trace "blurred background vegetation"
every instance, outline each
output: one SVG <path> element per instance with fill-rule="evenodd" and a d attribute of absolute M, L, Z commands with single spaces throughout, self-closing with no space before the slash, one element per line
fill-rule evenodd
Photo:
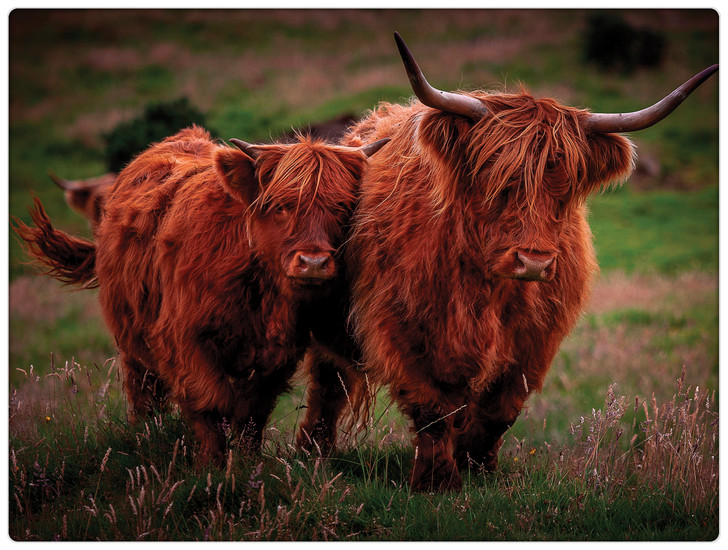
<path fill-rule="evenodd" d="M 91 235 L 86 222 L 65 205 L 62 194 L 46 175 L 49 170 L 69 179 L 87 178 L 120 169 L 134 153 L 191 121 L 200 122 L 221 140 L 236 137 L 253 142 L 277 139 L 293 129 L 350 114 L 359 116 L 382 100 L 402 102 L 412 95 L 391 34 L 401 32 L 431 83 L 442 89 L 484 89 L 517 91 L 521 82 L 536 96 L 552 96 L 567 104 L 605 112 L 633 111 L 655 102 L 698 71 L 718 61 L 718 14 L 711 10 L 583 10 L 15 10 L 10 15 L 9 211 L 27 221 L 32 192 L 40 198 L 57 226 L 72 233 Z M 643 394 L 660 387 L 667 396 L 688 358 L 700 384 L 717 389 L 718 143 L 718 79 L 714 76 L 665 121 L 633 136 L 640 156 L 634 176 L 623 186 L 593 198 L 591 222 L 604 282 L 597 290 L 594 308 L 561 350 L 543 396 L 531 400 L 533 410 L 564 407 L 557 395 L 573 397 L 577 408 L 599 405 L 610 381 L 635 382 L 626 389 Z M 50 358 L 100 364 L 116 352 L 100 318 L 93 291 L 68 292 L 52 281 L 31 276 L 12 233 L 9 239 L 10 383 L 18 384 L 31 363 L 39 373 L 49 370 Z M 616 357 L 605 352 L 629 349 L 638 344 L 632 355 Z M 615 296 L 629 295 L 637 297 L 614 303 Z M 568 424 L 566 414 L 555 425 Z"/>

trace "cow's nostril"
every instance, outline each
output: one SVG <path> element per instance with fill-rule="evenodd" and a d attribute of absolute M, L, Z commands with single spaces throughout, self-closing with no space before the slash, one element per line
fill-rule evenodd
<path fill-rule="evenodd" d="M 517 251 L 517 258 L 520 263 L 516 268 L 514 273 L 517 278 L 536 280 L 550 280 L 554 276 L 553 269 L 548 269 L 553 264 L 556 257 L 555 255 L 537 253 L 529 254 L 521 251 Z"/>
<path fill-rule="evenodd" d="M 290 275 L 297 278 L 316 279 L 326 279 L 331 278 L 334 274 L 334 263 L 331 254 L 327 252 L 317 253 L 302 253 L 298 252 L 295 256 L 293 263 L 293 271 Z"/>
<path fill-rule="evenodd" d="M 326 254 L 314 255 L 309 255 L 299 254 L 299 265 L 304 268 L 325 269 L 330 259 L 330 255 Z"/>
<path fill-rule="evenodd" d="M 545 259 L 535 258 L 527 256 L 523 253 L 519 251 L 517 254 L 518 258 L 527 269 L 532 270 L 542 270 L 549 266 L 553 261 L 554 258 L 552 257 Z"/>

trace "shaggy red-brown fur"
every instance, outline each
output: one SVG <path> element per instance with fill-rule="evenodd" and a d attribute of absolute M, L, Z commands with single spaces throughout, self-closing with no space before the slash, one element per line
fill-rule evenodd
<path fill-rule="evenodd" d="M 221 462 L 224 454 L 223 418 L 255 449 L 260 447 L 263 429 L 279 394 L 286 389 L 297 364 L 309 344 L 312 332 L 329 333 L 327 311 L 342 319 L 342 269 L 338 251 L 367 160 L 363 152 L 301 138 L 294 144 L 257 146 L 256 161 L 239 150 L 213 144 L 207 132 L 194 126 L 151 147 L 129 164 L 107 196 L 94 243 L 70 237 L 52 227 L 37 201 L 33 228 L 18 222 L 15 230 L 28 243 L 31 254 L 50 267 L 50 275 L 75 283 L 97 279 L 104 317 L 118 345 L 132 421 L 173 399 L 191 424 L 201 445 L 201 460 Z M 342 382 L 353 375 L 324 368 L 315 371 L 314 388 L 332 387 L 313 394 L 304 427 L 318 444 L 329 447 L 341 408 Z M 306 277 L 304 255 L 320 257 L 318 277 Z"/>
<path fill-rule="evenodd" d="M 390 146 L 372 162 L 364 179 L 347 252 L 347 263 L 353 278 L 351 319 L 371 381 L 389 386 L 390 393 L 414 423 L 416 456 L 411 482 L 413 489 L 457 489 L 462 485 L 458 468 L 474 462 L 490 469 L 495 467 L 503 433 L 513 424 L 529 394 L 539 390 L 559 345 L 584 308 L 597 267 L 586 217 L 585 198 L 606 183 L 627 177 L 633 165 L 633 145 L 620 135 L 587 135 L 580 126 L 586 111 L 565 107 L 550 99 L 535 99 L 525 92 L 515 94 L 472 93 L 488 107 L 488 114 L 477 121 L 436 110 L 415 102 L 407 106 L 383 104 L 352 129 L 343 143 L 356 145 L 391 136 Z M 551 260 L 535 280 L 516 280 L 524 268 L 520 258 Z"/>

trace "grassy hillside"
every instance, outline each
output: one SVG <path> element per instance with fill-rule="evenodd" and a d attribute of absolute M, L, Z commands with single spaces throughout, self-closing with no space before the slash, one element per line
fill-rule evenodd
<path fill-rule="evenodd" d="M 467 474 L 464 492 L 445 496 L 410 494 L 407 482 L 412 455 L 406 424 L 382 394 L 372 423 L 353 437 L 342 433 L 341 449 L 326 459 L 290 448 L 303 403 L 304 379 L 280 401 L 266 433 L 267 445 L 261 457 L 246 458 L 231 439 L 232 460 L 225 471 L 195 469 L 193 436 L 176 411 L 133 427 L 127 425 L 113 342 L 103 326 L 94 291 L 69 291 L 53 281 L 31 275 L 13 238 L 9 236 L 10 535 L 21 540 L 333 540 L 712 540 L 718 535 L 717 419 L 718 401 L 718 81 L 714 76 L 662 124 L 632 135 L 641 157 L 634 176 L 623 186 L 590 199 L 590 219 L 602 274 L 596 285 L 589 310 L 562 345 L 541 394 L 533 396 L 506 439 L 499 469 L 494 475 Z M 605 71 L 583 60 L 584 33 L 591 11 L 482 10 L 82 11 L 15 11 L 10 14 L 9 213 L 26 220 L 32 192 L 41 198 L 55 224 L 69 232 L 90 235 L 86 222 L 70 210 L 46 173 L 50 170 L 70 179 L 103 174 L 105 135 L 119 123 L 134 118 L 150 103 L 185 97 L 206 115 L 211 132 L 224 139 L 270 140 L 292 128 L 351 112 L 361 114 L 381 100 L 402 101 L 411 94 L 391 34 L 400 31 L 433 84 L 441 88 L 517 90 L 520 81 L 535 94 L 604 112 L 635 110 L 655 101 L 701 69 L 717 61 L 717 13 L 706 10 L 620 12 L 631 25 L 663 32 L 666 50 L 660 67 Z"/>
<path fill-rule="evenodd" d="M 717 13 L 710 11 L 628 11 L 623 16 L 632 26 L 658 29 L 665 34 L 664 60 L 659 67 L 632 72 L 604 71 L 583 61 L 584 34 L 591 11 L 425 10 L 310 10 L 256 11 L 16 10 L 10 14 L 10 212 L 24 217 L 32 190 L 43 200 L 54 220 L 71 230 L 83 231 L 86 225 L 68 210 L 46 174 L 49 169 L 71 179 L 103 174 L 104 134 L 140 113 L 150 103 L 185 97 L 206 114 L 211 131 L 222 138 L 238 137 L 250 141 L 271 139 L 292 128 L 347 112 L 362 113 L 381 100 L 398 101 L 412 95 L 391 36 L 398 29 L 420 60 L 429 79 L 442 89 L 476 88 L 517 90 L 520 82 L 537 95 L 554 96 L 567 103 L 605 112 L 631 111 L 656 101 L 699 70 L 717 61 Z M 648 183 L 676 187 L 701 187 L 717 183 L 717 77 L 698 90 L 685 106 L 659 125 L 634 135 L 642 155 L 658 163 L 657 173 Z M 19 275 L 17 248 L 11 243 L 11 274 Z"/>

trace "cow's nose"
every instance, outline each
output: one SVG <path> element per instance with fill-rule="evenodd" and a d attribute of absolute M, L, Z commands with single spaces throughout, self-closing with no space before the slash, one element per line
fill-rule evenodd
<path fill-rule="evenodd" d="M 333 277 L 335 269 L 332 255 L 327 252 L 314 253 L 306 252 L 297 252 L 294 258 L 294 266 L 295 276 L 299 278 L 310 279 L 328 279 Z"/>
<path fill-rule="evenodd" d="M 556 256 L 552 254 L 548 254 L 533 252 L 517 251 L 517 259 L 521 263 L 515 267 L 514 274 L 516 278 L 540 281 L 551 281 L 555 274 L 555 262 Z"/>

